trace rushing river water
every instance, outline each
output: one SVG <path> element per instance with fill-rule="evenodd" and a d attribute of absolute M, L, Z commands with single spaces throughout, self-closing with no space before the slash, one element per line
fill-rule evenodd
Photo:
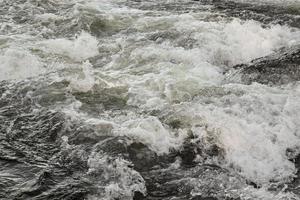
<path fill-rule="evenodd" d="M 238 0 L 232 1 L 218 0 L 20 0 L 0 0 L 0 199 L 9 200 L 143 200 L 300 200 L 300 76 L 300 0 Z"/>

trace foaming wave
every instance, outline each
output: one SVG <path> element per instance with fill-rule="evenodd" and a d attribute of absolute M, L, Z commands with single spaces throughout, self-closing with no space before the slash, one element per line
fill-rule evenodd
<path fill-rule="evenodd" d="M 258 23 L 253 21 L 245 22 L 238 20 L 234 20 L 230 23 L 214 22 L 207 22 L 199 21 L 190 16 L 182 16 L 174 25 L 183 37 L 188 34 L 194 41 L 194 47 L 190 49 L 171 45 L 169 41 L 161 44 L 153 43 L 143 43 L 143 46 L 138 46 L 130 52 L 128 58 L 130 66 L 121 59 L 123 55 L 119 55 L 107 66 L 111 69 L 123 67 L 131 76 L 125 76 L 124 80 L 130 85 L 130 94 L 129 104 L 151 108 L 160 107 L 171 102 L 190 101 L 193 97 L 198 95 L 201 88 L 208 86 L 216 86 L 222 84 L 223 76 L 223 70 L 237 64 L 250 62 L 252 59 L 267 55 L 284 46 L 290 46 L 299 42 L 299 32 L 293 30 L 285 26 L 273 26 L 269 28 L 264 28 Z M 126 47 L 126 40 L 121 44 Z M 138 77 L 133 75 L 138 73 Z"/>
<path fill-rule="evenodd" d="M 194 102 L 185 107 L 187 118 L 195 120 L 193 129 L 196 135 L 203 137 L 213 134 L 214 142 L 225 150 L 225 161 L 227 166 L 239 172 L 248 179 L 260 184 L 267 184 L 272 181 L 285 182 L 295 175 L 295 167 L 286 154 L 287 148 L 295 148 L 299 142 L 299 133 L 294 132 L 299 129 L 299 123 L 295 121 L 300 113 L 296 104 L 298 97 L 292 95 L 294 89 L 273 89 L 259 85 L 244 86 L 240 85 L 223 85 L 222 81 L 224 77 L 222 70 L 236 64 L 250 62 L 252 59 L 267 55 L 284 46 L 290 46 L 299 43 L 299 32 L 285 26 L 272 26 L 264 29 L 259 22 L 234 20 L 229 22 L 203 22 L 187 13 L 186 15 L 176 16 L 177 21 L 170 16 L 164 18 L 160 16 L 160 20 L 166 20 L 165 24 L 168 28 L 172 27 L 182 34 L 178 37 L 188 36 L 195 42 L 191 48 L 185 48 L 181 46 L 173 46 L 176 39 L 167 39 L 163 42 L 143 42 L 139 43 L 139 38 L 124 38 L 135 41 L 138 45 L 133 48 L 132 42 L 129 47 L 130 52 L 126 52 L 127 40 L 118 41 L 124 50 L 120 54 L 115 56 L 113 61 L 107 65 L 106 69 L 118 71 L 122 69 L 121 79 L 129 85 L 129 97 L 128 104 L 147 110 L 164 110 L 174 106 L 178 109 L 187 102 Z M 178 148 L 184 139 L 185 132 L 180 136 L 166 132 L 164 128 L 152 129 L 162 122 L 149 125 L 148 120 L 137 120 L 124 125 L 123 133 L 139 141 L 148 145 L 157 152 L 164 153 L 173 148 Z M 211 130 L 196 127 L 200 123 L 207 123 Z M 297 111 L 289 110 L 288 105 L 293 105 Z M 135 24 L 142 30 L 142 20 L 139 20 L 141 24 Z M 127 59 L 124 63 L 123 56 Z M 147 22 L 152 20 L 148 18 Z"/>
<path fill-rule="evenodd" d="M 69 40 L 64 38 L 58 39 L 52 39 L 45 41 L 41 42 L 41 45 L 45 47 L 42 49 L 46 52 L 63 56 L 67 56 L 68 57 L 75 61 L 83 61 L 98 54 L 98 42 L 96 38 L 85 32 L 82 32 L 81 34 L 77 36 L 77 38 L 73 40 Z"/>
<path fill-rule="evenodd" d="M 123 123 L 120 128 L 115 130 L 115 134 L 120 135 L 125 135 L 130 137 L 136 141 L 141 142 L 149 146 L 152 150 L 156 152 L 160 155 L 162 154 L 169 153 L 172 148 L 176 149 L 180 147 L 183 142 L 186 136 L 183 132 L 179 137 L 175 137 L 175 133 L 173 133 L 169 130 L 166 129 L 156 117 L 149 117 L 144 119 L 129 120 Z"/>
<path fill-rule="evenodd" d="M 296 4 L 300 5 L 300 1 L 298 0 L 250 0 L 252 1 L 248 0 L 235 0 L 233 1 L 240 2 L 255 3 L 262 3 L 277 4 L 281 4 L 285 5 Z"/>
<path fill-rule="evenodd" d="M 95 174 L 95 175 L 100 173 L 102 178 L 99 181 L 99 190 L 104 189 L 104 193 L 99 193 L 99 195 L 91 195 L 87 198 L 90 200 L 103 199 L 103 200 L 112 199 L 124 199 L 129 200 L 133 198 L 135 190 L 145 194 L 146 192 L 145 183 L 141 175 L 137 172 L 131 168 L 131 163 L 127 161 L 120 158 L 111 158 L 107 156 L 102 153 L 93 152 L 89 157 L 88 162 L 89 169 L 88 174 L 92 175 Z M 107 183 L 104 187 L 100 184 Z"/>
<path fill-rule="evenodd" d="M 92 65 L 88 62 L 90 61 L 87 61 L 81 64 L 83 73 L 81 78 L 79 74 L 75 79 L 74 77 L 70 77 L 70 86 L 72 90 L 84 92 L 90 91 L 95 84 L 96 82 L 93 72 Z"/>
<path fill-rule="evenodd" d="M 271 88 L 258 84 L 254 84 L 250 86 L 234 85 L 225 86 L 231 90 L 240 90 L 240 95 L 227 95 L 220 98 L 211 99 L 211 103 L 207 105 L 201 103 L 191 104 L 189 112 L 192 116 L 196 111 L 211 127 L 211 132 L 201 128 L 196 128 L 195 131 L 199 136 L 211 137 L 215 138 L 215 142 L 225 150 L 226 154 L 226 162 L 240 172 L 244 176 L 253 181 L 264 184 L 270 181 L 286 181 L 293 177 L 295 170 L 294 164 L 290 161 L 286 151 L 289 148 L 293 149 L 299 147 L 300 137 L 299 131 L 300 123 L 294 119 L 299 119 L 300 108 L 297 102 L 300 96 L 299 92 L 295 89 L 284 91 L 285 90 Z"/>
<path fill-rule="evenodd" d="M 299 41 L 299 37 L 300 33 L 286 26 L 275 25 L 268 28 L 263 28 L 260 23 L 253 21 L 248 21 L 244 22 L 240 20 L 235 19 L 229 23 L 221 23 L 207 22 L 199 21 L 191 16 L 187 16 L 175 24 L 177 30 L 183 33 L 189 33 L 192 25 L 192 36 L 196 41 L 204 52 L 202 54 L 206 55 L 208 60 L 218 65 L 221 64 L 233 65 L 248 62 L 256 58 L 268 55 L 278 48 L 295 44 Z"/>
<path fill-rule="evenodd" d="M 29 51 L 17 48 L 10 48 L 8 49 L 3 50 L 0 54 L 0 68 L 1 72 L 0 76 L 0 80 L 7 80 L 14 79 L 18 80 L 27 78 L 32 77 L 45 72 L 46 71 L 42 63 L 38 57 L 30 53 Z"/>

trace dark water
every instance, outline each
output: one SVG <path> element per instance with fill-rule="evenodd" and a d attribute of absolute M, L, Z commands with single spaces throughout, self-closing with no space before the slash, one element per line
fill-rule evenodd
<path fill-rule="evenodd" d="M 52 0 L 0 0 L 0 199 L 109 200 L 143 199 L 154 200 L 257 200 L 300 200 L 299 177 L 300 157 L 300 83 L 300 1 L 224 1 L 220 0 L 202 1 L 176 0 L 167 1 L 119 0 L 60 1 Z"/>

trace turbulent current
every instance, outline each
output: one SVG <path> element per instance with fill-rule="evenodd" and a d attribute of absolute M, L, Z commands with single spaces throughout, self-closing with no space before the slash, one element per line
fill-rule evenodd
<path fill-rule="evenodd" d="M 193 200 L 300 200 L 300 0 L 93 0 L 0 0 L 0 199 L 7 200 Z"/>

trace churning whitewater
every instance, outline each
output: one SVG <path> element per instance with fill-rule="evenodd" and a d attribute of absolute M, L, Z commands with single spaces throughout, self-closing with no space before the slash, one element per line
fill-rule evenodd
<path fill-rule="evenodd" d="M 74 0 L 0 0 L 0 199 L 7 200 L 193 200 L 300 200 L 300 0 Z"/>

